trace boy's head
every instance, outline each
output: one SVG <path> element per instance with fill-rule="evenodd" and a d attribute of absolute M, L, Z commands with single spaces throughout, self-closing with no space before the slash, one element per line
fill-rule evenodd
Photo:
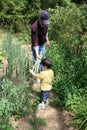
<path fill-rule="evenodd" d="M 52 64 L 52 61 L 50 59 L 46 58 L 41 61 L 42 66 L 46 66 L 48 69 L 51 68 Z"/>

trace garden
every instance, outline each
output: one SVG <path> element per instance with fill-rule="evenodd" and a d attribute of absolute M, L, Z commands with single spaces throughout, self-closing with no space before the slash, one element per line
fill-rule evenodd
<path fill-rule="evenodd" d="M 46 56 L 52 59 L 53 64 L 52 68 L 54 72 L 54 76 L 52 93 L 51 98 L 50 105 L 46 114 L 43 110 L 44 115 L 49 113 L 49 108 L 51 113 L 56 109 L 52 109 L 52 107 L 57 109 L 55 110 L 61 113 L 62 118 L 64 111 L 71 113 L 72 117 L 68 125 L 73 126 L 73 130 L 87 130 L 87 4 L 84 0 L 80 2 L 73 1 L 67 0 L 56 0 L 54 1 L 50 0 L 46 3 L 42 0 L 37 0 L 39 1 L 33 0 L 34 1 L 26 0 L 15 1 L 9 0 L 11 1 L 6 0 L 2 1 L 2 0 L 0 2 L 1 9 L 0 7 L 0 37 L 1 35 L 0 42 L 0 130 L 20 130 L 19 126 L 15 128 L 13 126 L 12 118 L 14 121 L 18 121 L 23 118 L 27 118 L 29 124 L 28 128 L 24 127 L 23 130 L 62 130 L 62 129 L 66 130 L 70 130 L 69 127 L 65 128 L 62 123 L 60 128 L 57 127 L 47 128 L 46 125 L 48 121 L 41 117 L 37 117 L 37 106 L 40 100 L 39 95 L 39 91 L 32 86 L 34 79 L 29 72 L 33 65 L 32 59 L 31 46 L 31 25 L 36 18 L 37 18 L 38 14 L 41 9 L 46 9 L 49 11 L 50 17 L 49 33 L 48 33 L 50 41 L 51 46 L 47 50 Z"/>

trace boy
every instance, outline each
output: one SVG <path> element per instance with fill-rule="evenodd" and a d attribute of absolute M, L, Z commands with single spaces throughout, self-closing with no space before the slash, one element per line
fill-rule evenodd
<path fill-rule="evenodd" d="M 41 62 L 42 68 L 42 72 L 36 74 L 32 71 L 34 70 L 30 70 L 30 73 L 37 78 L 41 79 L 40 80 L 41 95 L 41 102 L 38 106 L 38 109 L 44 109 L 45 108 L 45 104 L 46 106 L 49 102 L 49 97 L 50 91 L 52 88 L 52 81 L 54 78 L 54 74 L 52 68 L 51 70 L 52 63 L 50 59 L 46 58 L 47 59 L 43 59 Z"/>

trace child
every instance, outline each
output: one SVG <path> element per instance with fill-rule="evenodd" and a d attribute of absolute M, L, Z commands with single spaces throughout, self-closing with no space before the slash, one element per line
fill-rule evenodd
<path fill-rule="evenodd" d="M 52 88 L 52 81 L 54 78 L 54 74 L 52 68 L 51 70 L 52 63 L 50 59 L 46 58 L 47 59 L 43 59 L 41 62 L 42 68 L 42 72 L 35 74 L 32 69 L 31 71 L 30 69 L 30 73 L 37 78 L 41 79 L 40 80 L 41 95 L 41 102 L 38 106 L 38 109 L 44 109 L 45 107 L 49 102 L 49 97 L 50 91 Z"/>

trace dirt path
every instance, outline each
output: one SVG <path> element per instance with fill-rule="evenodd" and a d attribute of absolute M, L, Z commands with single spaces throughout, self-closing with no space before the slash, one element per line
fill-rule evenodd
<path fill-rule="evenodd" d="M 74 126 L 70 125 L 70 121 L 72 117 L 73 116 L 69 113 L 65 111 L 61 111 L 59 108 L 51 107 L 53 106 L 48 106 L 48 107 L 42 110 L 37 110 L 37 117 L 40 117 L 45 119 L 46 125 L 45 127 L 41 127 L 37 130 L 77 130 Z M 29 122 L 30 118 L 28 116 L 23 118 L 22 118 L 16 121 L 14 121 L 14 118 L 12 122 L 13 124 L 13 128 L 16 130 L 31 130 L 31 126 Z"/>
<path fill-rule="evenodd" d="M 47 125 L 39 130 L 76 130 L 74 126 L 70 125 L 70 122 L 73 117 L 73 114 L 70 113 L 66 111 L 61 110 L 58 106 L 56 106 L 48 105 L 45 109 L 39 110 L 37 110 L 37 117 L 40 117 L 45 119 L 46 124 Z M 33 84 L 33 86 L 35 90 L 39 90 L 40 92 L 39 88 L 39 84 L 37 83 L 38 84 Z M 53 97 L 52 91 L 50 97 L 51 98 L 50 101 Z"/>
<path fill-rule="evenodd" d="M 62 127 L 63 121 L 63 119 L 61 115 L 61 111 L 59 109 L 51 107 L 52 106 L 48 106 L 46 109 L 42 110 L 38 110 L 37 112 L 37 116 L 44 118 L 46 122 L 46 126 L 41 130 L 63 130 L 63 125 Z"/>
<path fill-rule="evenodd" d="M 37 117 L 43 118 L 45 120 L 46 124 L 46 125 L 45 127 L 41 127 L 37 130 L 76 130 L 74 126 L 70 125 L 70 122 L 73 116 L 72 114 L 66 111 L 60 110 L 60 108 L 58 107 L 54 107 L 50 105 L 48 105 L 45 109 L 39 110 L 37 110 L 37 114 L 36 112 Z M 31 130 L 31 126 L 29 122 L 30 118 L 29 116 L 22 118 L 16 121 L 15 122 L 13 118 L 12 125 L 13 123 L 13 128 L 15 128 L 15 130 Z M 33 85 L 34 89 L 38 88 L 39 90 L 39 83 L 38 85 L 37 83 Z"/>
<path fill-rule="evenodd" d="M 37 117 L 40 117 L 45 119 L 46 125 L 45 127 L 40 127 L 39 130 L 76 130 L 75 127 L 74 128 L 71 124 L 70 126 L 70 121 L 72 117 L 72 116 L 69 112 L 63 111 L 62 112 L 59 108 L 51 107 L 53 106 L 48 106 L 48 107 L 42 110 L 37 110 Z M 15 130 L 30 130 L 31 128 L 31 126 L 29 122 L 30 119 L 28 115 L 27 117 L 22 118 L 16 121 L 15 122 L 13 118 L 12 125 L 13 123 L 13 128 L 15 128 Z"/>
<path fill-rule="evenodd" d="M 37 110 L 37 117 L 40 117 L 45 119 L 46 125 L 45 127 L 42 127 L 38 130 L 76 130 L 73 126 L 69 124 L 71 119 L 71 117 L 70 113 L 69 113 L 65 111 L 64 112 L 59 109 L 60 108 L 56 108 L 49 106 L 45 109 L 43 110 Z M 31 129 L 31 125 L 29 123 L 29 118 L 28 116 L 23 118 L 22 118 L 16 121 L 14 119 L 12 120 L 13 126 L 14 129 L 17 130 L 29 130 Z"/>

